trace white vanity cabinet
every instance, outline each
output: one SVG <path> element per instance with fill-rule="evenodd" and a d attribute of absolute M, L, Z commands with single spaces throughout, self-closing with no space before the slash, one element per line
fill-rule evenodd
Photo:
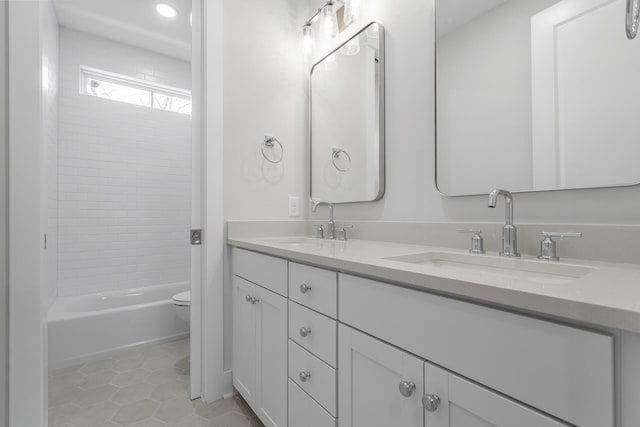
<path fill-rule="evenodd" d="M 346 324 L 449 370 L 459 375 L 541 411 L 580 427 L 613 427 L 615 416 L 614 393 L 614 363 L 613 336 L 534 318 L 345 274 L 339 274 L 339 321 Z M 343 341 L 340 336 L 339 354 L 344 354 Z M 340 372 L 344 370 L 343 358 L 339 362 Z"/>
<path fill-rule="evenodd" d="M 555 426 L 610 427 L 627 425 L 616 423 L 614 337 L 610 334 L 537 318 L 321 268 L 306 265 L 236 248 L 233 253 L 233 384 L 267 427 L 548 427 Z"/>
<path fill-rule="evenodd" d="M 309 427 L 313 425 L 320 427 L 335 427 L 337 414 L 337 272 L 290 262 L 289 267 L 289 403 L 289 427 Z"/>
<path fill-rule="evenodd" d="M 432 364 L 424 363 L 424 392 L 422 396 L 425 415 L 425 426 L 432 427 L 568 427 L 571 426 L 554 419 L 463 378 L 448 372 Z"/>
<path fill-rule="evenodd" d="M 385 427 L 392 426 L 415 427 L 570 427 L 565 424 L 429 363 L 344 325 L 339 326 L 339 362 L 341 367 L 339 378 L 339 427 Z"/>
<path fill-rule="evenodd" d="M 256 275 L 257 285 L 235 274 L 237 270 L 241 274 L 250 269 L 252 264 L 239 264 L 237 259 L 233 266 L 239 266 L 232 279 L 233 328 L 232 344 L 233 348 L 232 378 L 234 386 L 252 408 L 261 421 L 268 427 L 287 427 L 287 298 L 260 285 L 260 276 Z M 268 275 L 268 285 L 283 283 L 278 289 L 286 289 L 286 260 L 284 274 L 278 281 L 275 274 Z M 282 260 L 272 258 L 275 264 L 261 263 L 277 270 Z M 247 257 L 253 261 L 256 254 Z M 265 257 L 262 261 L 269 261 L 270 257 Z M 239 258 L 243 260 L 242 252 Z"/>
<path fill-rule="evenodd" d="M 421 401 L 423 390 L 423 361 L 418 358 L 341 324 L 339 330 L 339 377 L 338 381 L 339 427 L 387 427 L 391 426 L 416 427 L 423 427 L 423 411 Z"/>

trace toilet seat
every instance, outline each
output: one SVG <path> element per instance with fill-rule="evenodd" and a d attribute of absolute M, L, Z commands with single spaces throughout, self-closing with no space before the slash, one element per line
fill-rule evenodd
<path fill-rule="evenodd" d="M 181 306 L 190 306 L 191 298 L 191 293 L 190 291 L 187 291 L 177 294 L 172 297 L 173 303 L 174 305 Z"/>

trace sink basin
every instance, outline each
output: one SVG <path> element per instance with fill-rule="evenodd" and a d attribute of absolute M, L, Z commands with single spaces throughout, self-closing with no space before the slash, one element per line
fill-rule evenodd
<path fill-rule="evenodd" d="M 265 239 L 265 241 L 278 244 L 290 246 L 318 246 L 324 241 L 322 240 L 310 237 L 284 237 L 282 238 L 271 238 Z"/>
<path fill-rule="evenodd" d="M 586 266 L 556 263 L 533 260 L 494 257 L 478 255 L 438 252 L 425 252 L 416 254 L 384 258 L 388 260 L 427 266 L 444 272 L 473 273 L 485 275 L 499 276 L 503 278 L 554 285 L 567 284 L 596 270 L 595 268 Z"/>

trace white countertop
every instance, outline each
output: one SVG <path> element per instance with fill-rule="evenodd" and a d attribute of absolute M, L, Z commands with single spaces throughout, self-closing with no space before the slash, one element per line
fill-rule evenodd
<path fill-rule="evenodd" d="M 592 325 L 614 328 L 640 333 L 640 266 L 633 264 L 611 263 L 566 259 L 561 260 L 561 264 L 592 267 L 594 271 L 567 283 L 557 284 L 531 282 L 511 277 L 500 277 L 495 274 L 480 274 L 462 269 L 439 269 L 428 265 L 416 264 L 385 259 L 386 258 L 432 251 L 441 253 L 466 254 L 466 251 L 448 248 L 362 240 L 337 241 L 309 239 L 311 243 L 298 245 L 281 242 L 287 239 L 299 239 L 300 235 L 284 237 L 242 238 L 230 237 L 227 243 L 233 246 L 339 271 L 381 280 L 426 291 L 430 291 L 527 312 L 541 314 Z M 507 261 L 515 263 L 536 261 L 544 264 L 529 255 Z M 497 254 L 488 253 L 479 257 L 497 257 Z"/>

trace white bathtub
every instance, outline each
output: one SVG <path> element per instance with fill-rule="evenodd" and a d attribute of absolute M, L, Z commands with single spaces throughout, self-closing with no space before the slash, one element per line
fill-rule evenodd
<path fill-rule="evenodd" d="M 124 349 L 181 338 L 188 335 L 189 327 L 187 323 L 179 319 L 173 311 L 171 297 L 190 288 L 188 283 L 177 283 L 150 287 L 70 297 L 60 297 L 56 299 L 49 310 L 48 325 L 48 360 L 50 369 L 56 369 L 79 363 Z"/>

